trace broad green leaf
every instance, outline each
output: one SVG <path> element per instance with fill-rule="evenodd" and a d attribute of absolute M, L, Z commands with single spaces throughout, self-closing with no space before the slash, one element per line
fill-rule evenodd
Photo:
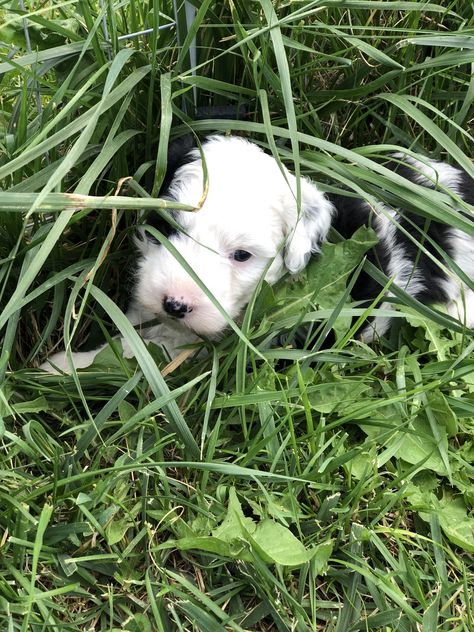
<path fill-rule="evenodd" d="M 334 308 L 345 293 L 348 276 L 358 265 L 367 251 L 376 244 L 378 240 L 373 230 L 362 227 L 355 232 L 352 238 L 335 244 L 331 243 L 324 243 L 321 248 L 321 254 L 313 258 L 305 270 L 294 279 L 279 284 L 274 291 L 274 299 L 278 307 L 265 316 L 270 321 L 288 317 L 293 314 L 305 313 L 309 305 L 316 304 L 323 308 Z M 350 318 L 342 319 L 342 330 L 347 330 L 350 324 Z"/>
<path fill-rule="evenodd" d="M 407 498 L 411 505 L 416 509 L 423 520 L 429 521 L 429 514 L 435 512 L 440 525 L 448 539 L 456 545 L 471 553 L 474 553 L 474 517 L 468 514 L 465 504 L 462 497 L 455 497 L 447 491 L 440 500 L 434 493 L 428 491 L 424 492 L 419 488 L 412 484 L 408 491 Z"/>
<path fill-rule="evenodd" d="M 112 546 L 116 544 L 122 540 L 129 529 L 133 524 L 129 519 L 125 518 L 121 519 L 117 519 L 114 517 L 108 524 L 105 530 L 108 545 Z"/>
<path fill-rule="evenodd" d="M 229 498 L 227 514 L 220 526 L 214 530 L 212 535 L 217 538 L 229 543 L 236 539 L 241 538 L 248 533 L 253 533 L 256 528 L 255 522 L 251 518 L 245 517 L 236 493 L 235 488 L 231 487 L 229 491 Z"/>
<path fill-rule="evenodd" d="M 13 409 L 16 413 L 20 414 L 44 412 L 51 409 L 50 405 L 44 396 L 40 396 L 34 400 L 23 402 L 19 402 L 13 405 Z"/>
<path fill-rule="evenodd" d="M 421 327 L 425 338 L 429 343 L 429 350 L 436 354 L 439 360 L 445 360 L 448 356 L 450 350 L 457 342 L 448 337 L 439 324 L 424 317 L 417 313 L 412 308 L 404 307 L 404 314 L 407 321 L 414 327 Z"/>
<path fill-rule="evenodd" d="M 352 381 L 346 380 L 344 381 L 315 385 L 309 394 L 309 400 L 313 408 L 318 411 L 324 413 L 338 412 L 342 413 L 355 404 L 359 404 L 365 398 L 369 398 L 371 391 L 371 387 L 359 381 Z"/>
<path fill-rule="evenodd" d="M 438 514 L 441 527 L 447 536 L 453 543 L 467 551 L 474 553 L 474 517 L 468 515 L 465 505 L 461 497 L 455 498 L 446 493 L 439 502 L 439 506 L 440 510 Z"/>
<path fill-rule="evenodd" d="M 195 550 L 202 551 L 229 558 L 236 557 L 247 561 L 251 561 L 251 557 L 245 547 L 244 541 L 240 539 L 240 549 L 239 546 L 239 541 L 234 541 L 232 544 L 223 539 L 213 536 L 197 536 L 193 537 L 184 537 L 176 540 L 175 544 L 179 550 Z"/>
<path fill-rule="evenodd" d="M 328 559 L 332 551 L 332 545 L 327 543 L 322 544 L 322 550 L 317 547 L 306 549 L 302 543 L 296 538 L 288 528 L 281 525 L 270 519 L 265 519 L 257 525 L 256 529 L 250 536 L 250 541 L 264 560 L 269 563 L 274 563 L 286 566 L 299 566 L 309 561 L 319 553 L 318 562 L 321 568 L 326 568 Z"/>

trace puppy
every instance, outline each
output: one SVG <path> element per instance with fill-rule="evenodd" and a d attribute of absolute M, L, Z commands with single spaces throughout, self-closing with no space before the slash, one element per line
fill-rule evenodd
<path fill-rule="evenodd" d="M 172 359 L 184 345 L 197 341 L 200 336 L 217 339 L 227 325 L 227 318 L 236 319 L 245 307 L 262 276 L 272 285 L 287 272 L 294 274 L 302 270 L 326 238 L 332 225 L 346 239 L 361 225 L 372 224 L 379 237 L 379 243 L 369 257 L 405 292 L 426 303 L 442 302 L 448 305 L 451 313 L 465 322 L 468 327 L 474 327 L 474 293 L 440 267 L 408 235 L 422 241 L 419 229 L 425 230 L 429 238 L 423 242 L 424 250 L 438 258 L 434 240 L 470 278 L 474 280 L 474 239 L 459 230 L 437 222 L 429 222 L 414 213 L 384 207 L 384 212 L 376 212 L 364 201 L 340 194 L 325 195 L 309 180 L 301 178 L 298 189 L 295 177 L 256 145 L 239 137 L 212 136 L 203 143 L 201 150 L 191 149 L 180 158 L 180 165 L 165 180 L 162 197 L 193 207 L 196 211 L 173 211 L 169 213 L 174 225 L 161 220 L 157 225 L 172 247 L 187 264 L 188 271 L 171 250 L 145 232 L 138 241 L 140 253 L 135 288 L 128 317 L 135 326 L 159 318 L 159 324 L 142 330 L 143 337 L 161 346 Z M 441 162 L 421 161 L 397 154 L 388 166 L 406 179 L 431 189 L 446 190 L 474 205 L 474 181 L 461 170 Z M 369 301 L 379 295 L 380 287 L 367 276 L 361 275 L 353 290 L 353 299 Z M 390 320 L 378 317 L 362 332 L 366 340 L 386 334 Z M 51 364 L 66 371 L 68 366 L 64 351 L 52 356 L 42 367 L 51 371 Z M 75 367 L 80 368 L 90 365 L 96 351 L 74 354 Z"/>

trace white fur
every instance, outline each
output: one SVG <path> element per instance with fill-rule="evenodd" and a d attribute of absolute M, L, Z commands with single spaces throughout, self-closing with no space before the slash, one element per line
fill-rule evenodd
<path fill-rule="evenodd" d="M 51 373 L 57 373 L 59 371 L 68 373 L 71 367 L 66 352 L 64 351 L 60 351 L 49 356 L 46 362 L 45 362 L 39 367 Z M 85 368 L 91 365 L 99 351 L 103 349 L 103 346 L 98 349 L 87 352 L 75 352 L 72 354 L 72 358 L 75 368 L 78 369 Z"/>

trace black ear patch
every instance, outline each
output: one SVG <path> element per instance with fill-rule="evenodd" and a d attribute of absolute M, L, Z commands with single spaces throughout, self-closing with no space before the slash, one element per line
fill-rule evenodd
<path fill-rule="evenodd" d="M 186 135 L 184 137 L 171 141 L 168 148 L 167 163 L 167 169 L 158 197 L 168 199 L 173 199 L 169 194 L 169 188 L 178 169 L 193 160 L 190 152 L 197 146 L 193 135 Z M 146 217 L 146 223 L 160 232 L 167 238 L 178 233 L 177 229 L 168 222 L 165 218 L 166 214 L 173 218 L 173 212 L 165 211 L 159 212 L 153 211 Z M 159 243 L 149 232 L 145 232 L 147 239 L 154 243 Z"/>
<path fill-rule="evenodd" d="M 152 211 L 148 216 L 145 223 L 150 226 L 154 228 L 164 235 L 168 239 L 173 235 L 178 233 L 177 229 L 166 220 L 164 216 L 168 215 L 173 219 L 173 215 L 168 211 L 164 211 L 160 212 Z M 159 243 L 157 239 L 153 235 L 146 231 L 146 238 L 155 243 Z"/>
<path fill-rule="evenodd" d="M 159 197 L 168 197 L 168 190 L 177 170 L 181 167 L 193 160 L 193 158 L 190 154 L 191 151 L 197 147 L 196 141 L 194 136 L 188 134 L 185 136 L 170 142 L 168 147 L 167 166 L 166 173 L 159 193 Z"/>

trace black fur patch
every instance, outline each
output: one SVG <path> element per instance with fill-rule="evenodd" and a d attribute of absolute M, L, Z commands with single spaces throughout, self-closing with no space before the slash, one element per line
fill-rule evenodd
<path fill-rule="evenodd" d="M 197 147 L 195 139 L 192 135 L 187 135 L 170 142 L 168 147 L 167 164 L 167 170 L 160 190 L 159 197 L 168 197 L 168 190 L 177 170 L 181 167 L 191 162 L 190 152 Z"/>
<path fill-rule="evenodd" d="M 451 226 L 428 219 L 418 214 L 412 209 L 396 208 L 398 215 L 397 220 L 401 229 L 397 229 L 394 234 L 395 244 L 402 247 L 406 257 L 412 262 L 414 268 L 424 281 L 425 288 L 413 294 L 415 298 L 426 303 L 443 302 L 449 299 L 445 290 L 446 275 L 432 259 L 422 251 L 416 241 L 423 245 L 427 252 L 433 255 L 435 259 L 439 259 L 439 253 L 431 241 L 439 245 L 449 256 L 453 256 L 450 234 Z M 333 222 L 334 228 L 345 238 L 350 238 L 357 228 L 363 225 L 371 225 L 373 216 L 367 204 L 362 200 L 341 194 L 327 194 L 328 198 L 335 207 L 337 212 Z M 371 301 L 381 292 L 381 286 L 367 274 L 362 272 L 356 282 L 351 295 L 356 300 Z M 384 243 L 379 243 L 368 255 L 369 260 L 387 274 L 391 254 Z M 419 184 L 419 171 L 408 163 L 390 160 L 385 166 L 410 181 Z M 457 187 L 462 197 L 470 204 L 474 204 L 474 181 L 464 172 L 460 170 L 461 182 Z M 379 198 L 384 199 L 383 190 Z M 423 233 L 427 234 L 429 239 L 425 238 Z"/>
<path fill-rule="evenodd" d="M 178 169 L 188 163 L 192 160 L 190 153 L 196 146 L 194 136 L 188 135 L 170 142 L 168 149 L 167 164 L 167 170 L 158 196 L 165 199 L 172 199 L 169 193 L 169 188 Z M 156 229 L 168 238 L 178 232 L 176 228 L 166 221 L 164 216 L 168 214 L 173 218 L 173 212 L 162 211 L 162 213 L 156 212 L 151 212 L 146 219 L 146 223 Z M 160 243 L 147 231 L 146 235 L 148 239 L 154 243 Z"/>
<path fill-rule="evenodd" d="M 402 245 L 407 256 L 413 263 L 414 268 L 419 272 L 427 287 L 414 295 L 419 300 L 426 303 L 443 302 L 449 299 L 442 283 L 447 280 L 447 276 L 433 260 L 422 251 L 416 243 L 400 230 L 396 230 L 396 243 Z M 431 240 L 440 246 L 449 256 L 453 255 L 449 238 L 450 226 L 428 219 L 411 210 L 401 208 L 397 208 L 400 226 L 416 239 L 436 259 L 440 258 L 439 253 L 431 242 Z M 404 164 L 389 162 L 386 166 L 406 179 L 415 183 L 419 183 L 419 171 L 408 163 Z M 430 239 L 424 239 L 423 233 L 427 234 Z M 427 184 L 428 188 L 435 188 Z"/>
<path fill-rule="evenodd" d="M 457 186 L 460 192 L 462 198 L 468 203 L 474 207 L 474 181 L 463 169 L 461 172 L 461 178 L 459 183 Z M 470 214 L 469 217 L 473 217 Z"/>
<path fill-rule="evenodd" d="M 334 205 L 336 212 L 332 225 L 341 235 L 345 239 L 349 239 L 360 226 L 371 226 L 372 214 L 367 204 L 362 200 L 348 195 L 330 193 L 326 194 L 330 202 Z M 372 277 L 362 270 L 352 289 L 352 298 L 357 301 L 361 301 L 370 302 L 381 292 L 382 288 Z M 380 243 L 379 243 L 367 253 L 367 259 L 382 270 L 387 273 L 389 259 L 389 255 Z"/>
<path fill-rule="evenodd" d="M 146 220 L 146 224 L 154 228 L 164 235 L 167 239 L 178 232 L 176 228 L 167 221 L 164 216 L 169 215 L 172 219 L 173 215 L 172 212 L 162 211 L 162 213 L 156 211 L 149 214 Z M 159 242 L 154 236 L 147 231 L 146 234 L 147 239 L 153 242 L 158 244 Z"/>

